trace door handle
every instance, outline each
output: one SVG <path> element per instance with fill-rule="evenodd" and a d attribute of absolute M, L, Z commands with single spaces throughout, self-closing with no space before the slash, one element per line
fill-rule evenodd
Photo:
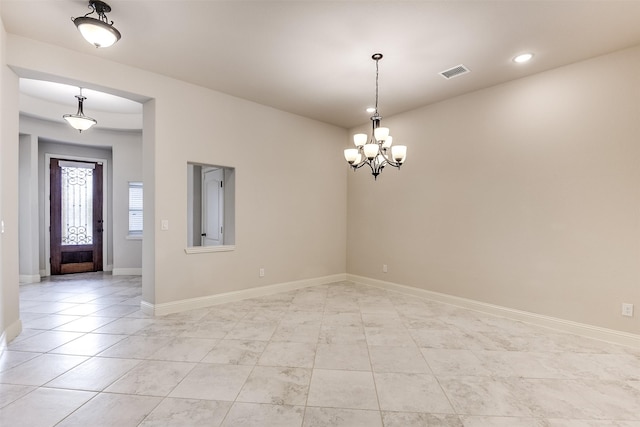
<path fill-rule="evenodd" d="M 206 233 L 202 233 L 201 236 L 202 237 L 206 237 Z"/>

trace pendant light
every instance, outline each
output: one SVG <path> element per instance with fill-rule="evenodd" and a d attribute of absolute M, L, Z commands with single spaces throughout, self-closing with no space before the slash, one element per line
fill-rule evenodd
<path fill-rule="evenodd" d="M 113 25 L 113 21 L 109 22 L 106 13 L 111 12 L 111 7 L 105 2 L 98 0 L 89 0 L 89 7 L 91 11 L 82 17 L 72 18 L 72 20 L 82 35 L 86 40 L 97 48 L 108 47 L 117 42 L 121 37 L 120 33 Z M 98 14 L 96 18 L 88 16 L 94 13 Z"/>
<path fill-rule="evenodd" d="M 405 162 L 407 147 L 403 145 L 398 145 L 392 146 L 392 138 L 389 134 L 389 129 L 380 126 L 382 117 L 378 114 L 378 63 L 384 56 L 380 53 L 375 53 L 372 57 L 376 64 L 375 108 L 371 117 L 372 125 L 372 131 L 371 136 L 361 133 L 353 136 L 355 148 L 344 149 L 344 155 L 345 159 L 354 171 L 366 165 L 370 168 L 375 180 L 386 165 L 398 168 Z"/>
<path fill-rule="evenodd" d="M 78 100 L 78 110 L 76 114 L 66 114 L 62 117 L 75 129 L 81 132 L 90 128 L 98 122 L 94 119 L 84 115 L 83 108 L 83 101 L 87 98 L 82 95 L 82 88 L 80 88 L 80 94 L 75 96 Z"/>

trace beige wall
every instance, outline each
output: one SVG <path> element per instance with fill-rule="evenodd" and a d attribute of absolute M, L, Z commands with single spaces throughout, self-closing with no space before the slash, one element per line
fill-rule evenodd
<path fill-rule="evenodd" d="M 344 130 L 92 56 L 0 33 L 7 44 L 6 61 L 21 73 L 60 77 L 92 87 L 139 95 L 146 101 L 143 138 L 143 173 L 145 185 L 145 237 L 143 243 L 143 294 L 146 302 L 160 303 L 345 272 L 638 334 L 638 318 L 621 318 L 620 302 L 640 303 L 640 225 L 639 158 L 640 114 L 640 48 L 631 49 L 480 91 L 384 120 L 397 142 L 409 145 L 409 160 L 401 171 L 385 170 L 377 182 L 363 170 L 348 175 L 341 152 L 347 138 Z M 226 165 L 236 168 L 236 250 L 232 252 L 186 255 L 186 161 Z M 16 220 L 17 187 L 6 183 L 17 182 L 17 76 L 1 63 L 2 86 L 0 186 L 0 211 L 6 222 Z M 1 289 L 2 331 L 17 321 L 17 249 L 17 228 L 2 235 Z M 160 219 L 169 219 L 169 231 L 160 231 Z M 266 269 L 266 277 L 258 278 L 258 268 Z M 389 265 L 389 273 L 382 274 L 382 263 Z"/>
<path fill-rule="evenodd" d="M 120 138 L 114 136 L 111 140 L 118 140 L 112 145 L 113 174 L 112 178 L 113 190 L 113 213 L 112 217 L 113 225 L 113 263 L 114 273 L 125 273 L 141 269 L 142 263 L 142 240 L 127 239 L 129 228 L 129 182 L 139 182 L 143 180 L 142 171 L 142 135 L 129 133 Z M 122 132 L 112 132 L 120 136 Z"/>
<path fill-rule="evenodd" d="M 339 274 L 346 272 L 346 174 L 340 150 L 346 139 L 345 130 L 137 69 L 127 67 L 90 55 L 83 55 L 53 46 L 9 35 L 6 61 L 22 75 L 65 79 L 88 87 L 120 91 L 151 100 L 144 105 L 143 155 L 143 177 L 145 188 L 145 226 L 143 246 L 143 295 L 147 302 L 157 304 L 274 284 Z M 231 166 L 236 168 L 236 251 L 190 255 L 185 254 L 187 221 L 187 161 Z M 161 231 L 159 222 L 164 219 L 169 220 L 169 230 Z M 261 266 L 266 272 L 264 279 L 257 276 Z"/>
<path fill-rule="evenodd" d="M 348 273 L 449 294 L 536 313 L 639 334 L 638 318 L 621 317 L 621 302 L 640 303 L 640 48 L 634 48 L 486 89 L 384 120 L 384 125 L 390 127 L 395 142 L 408 144 L 408 160 L 401 170 L 385 170 L 376 183 L 364 170 L 348 176 Z M 388 273 L 382 273 L 382 264 L 388 264 Z"/>
<path fill-rule="evenodd" d="M 6 347 L 6 326 L 8 319 L 5 319 L 8 302 L 8 297 L 6 294 L 9 290 L 9 286 L 5 284 L 3 263 L 4 264 L 3 250 L 4 244 L 4 236 L 0 233 L 0 356 Z M 2 20 L 0 20 L 0 153 L 4 153 L 5 143 L 5 136 L 3 132 L 5 118 L 3 113 L 5 108 L 4 95 L 5 91 L 4 76 L 8 71 L 5 62 L 5 44 L 6 34 Z M 0 156 L 0 220 L 3 220 L 4 214 L 4 197 L 5 199 L 3 171 L 4 173 L 3 160 L 4 156 Z"/>
<path fill-rule="evenodd" d="M 38 192 L 38 138 L 33 135 L 27 135 L 20 133 L 19 140 L 19 272 L 20 282 L 25 283 L 39 282 L 40 278 L 40 257 L 44 261 L 44 256 L 40 256 L 40 236 L 45 233 L 39 222 L 40 210 L 42 209 Z"/>
<path fill-rule="evenodd" d="M 0 219 L 5 223 L 5 232 L 0 234 L 0 337 L 4 334 L 7 339 L 12 339 L 20 330 L 18 299 L 18 188 L 18 112 L 16 107 L 18 103 L 18 78 L 5 64 L 7 35 L 0 20 Z M 4 344 L 0 338 L 0 353 Z"/>

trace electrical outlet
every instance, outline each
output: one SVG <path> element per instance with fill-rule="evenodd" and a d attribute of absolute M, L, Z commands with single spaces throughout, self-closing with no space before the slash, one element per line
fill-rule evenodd
<path fill-rule="evenodd" d="M 631 317 L 633 316 L 634 306 L 633 304 L 627 303 L 622 303 L 622 315 L 625 316 Z"/>
<path fill-rule="evenodd" d="M 265 270 L 264 268 L 260 268 L 259 271 L 259 277 L 264 277 L 265 275 Z"/>
<path fill-rule="evenodd" d="M 383 273 L 387 273 L 388 269 L 386 264 L 383 264 L 382 269 Z"/>

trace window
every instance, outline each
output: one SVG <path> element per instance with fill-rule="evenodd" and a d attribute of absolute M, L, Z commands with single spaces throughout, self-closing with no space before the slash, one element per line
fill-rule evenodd
<path fill-rule="evenodd" d="M 143 186 L 142 182 L 129 182 L 129 235 L 134 236 L 141 236 L 143 229 Z"/>
<path fill-rule="evenodd" d="M 62 245 L 93 245 L 93 200 L 94 196 L 93 185 L 95 164 L 60 160 L 59 165 L 61 169 L 61 206 L 62 226 L 61 231 Z"/>

